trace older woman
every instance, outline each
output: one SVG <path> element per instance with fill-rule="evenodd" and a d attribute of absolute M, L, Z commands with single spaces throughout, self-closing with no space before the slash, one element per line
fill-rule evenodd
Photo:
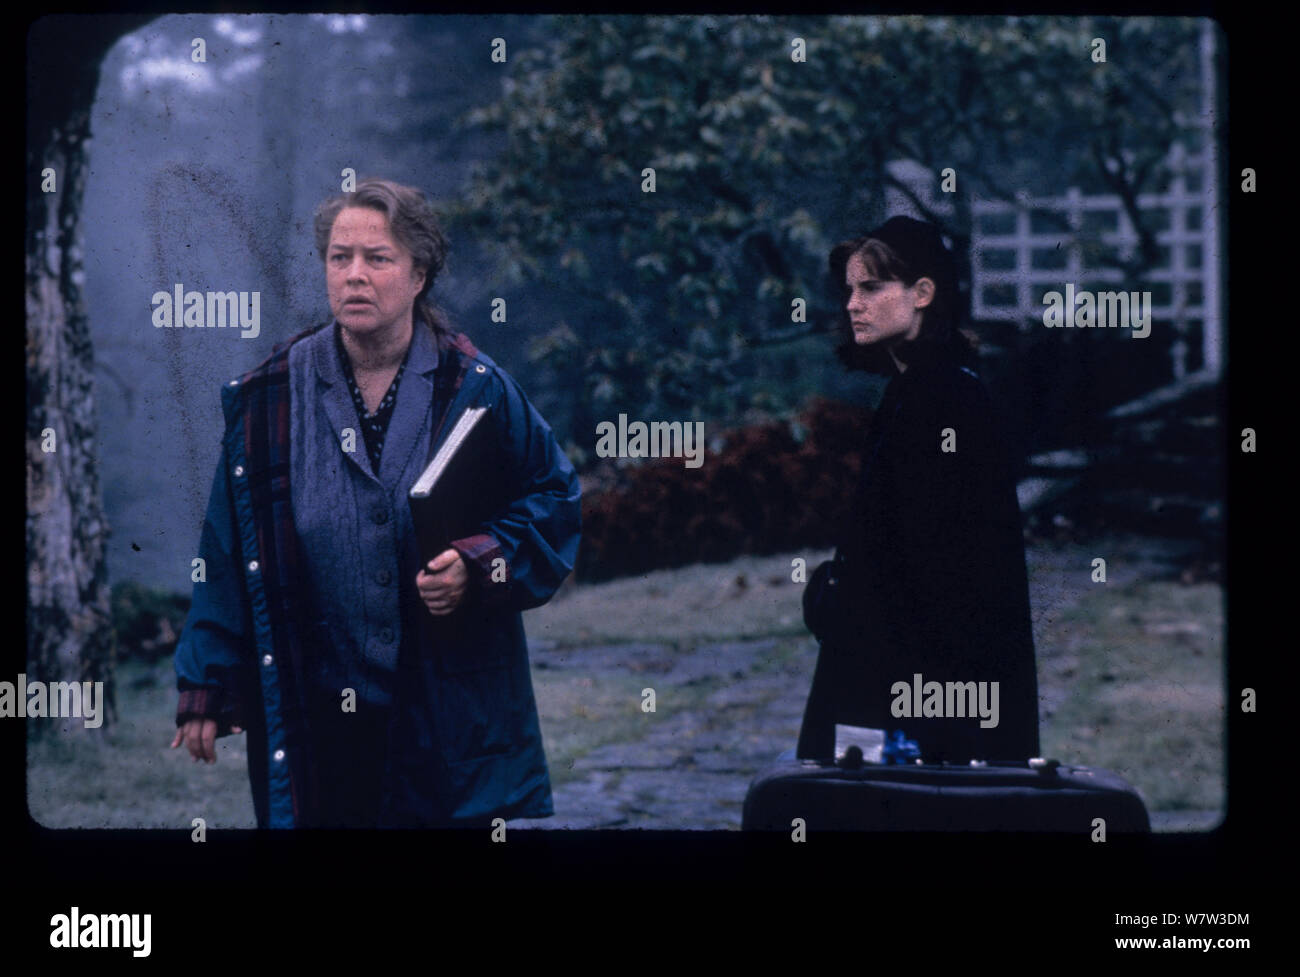
<path fill-rule="evenodd" d="M 315 230 L 334 321 L 299 334 L 222 390 L 226 427 L 200 544 L 207 579 L 194 585 L 193 605 L 175 654 L 180 702 L 173 748 L 184 742 L 195 759 L 215 760 L 215 738 L 247 729 L 249 770 L 257 821 L 261 827 L 482 825 L 497 817 L 540 817 L 553 811 L 520 611 L 547 602 L 574 566 L 579 537 L 579 481 L 548 426 L 507 373 L 447 325 L 428 297 L 446 256 L 446 240 L 420 191 L 383 180 L 367 180 L 318 208 Z M 497 453 L 479 494 L 491 517 L 422 566 L 406 494 L 459 415 L 470 406 L 488 407 Z"/>
<path fill-rule="evenodd" d="M 830 253 L 831 274 L 841 289 L 846 342 L 839 350 L 847 365 L 892 375 L 869 431 L 850 524 L 843 528 L 835 559 L 817 569 L 804 594 L 805 620 L 822 643 L 796 754 L 802 758 L 828 758 L 833 754 L 836 724 L 904 730 L 929 760 L 1022 759 L 1038 755 L 1037 690 L 1021 523 L 1013 472 L 987 391 L 970 365 L 973 350 L 957 329 L 957 293 L 954 261 L 933 224 L 896 216 L 862 238 L 840 244 Z M 949 710 L 948 683 L 961 683 L 962 713 Z M 985 715 L 971 717 L 982 691 Z M 945 694 L 936 700 L 931 682 L 939 683 Z M 917 689 L 925 691 L 918 714 Z"/>

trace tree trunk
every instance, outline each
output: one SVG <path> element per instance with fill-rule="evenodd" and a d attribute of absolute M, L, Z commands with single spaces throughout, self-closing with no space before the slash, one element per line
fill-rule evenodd
<path fill-rule="evenodd" d="M 47 17 L 33 25 L 28 38 L 27 219 L 25 243 L 26 367 L 26 481 L 27 681 L 104 681 L 104 724 L 116 718 L 113 697 L 114 636 L 111 625 L 105 551 L 108 529 L 103 513 L 95 442 L 94 363 L 83 294 L 81 214 L 90 116 L 102 58 L 119 37 L 149 21 L 149 17 Z M 51 727 L 69 730 L 84 727 L 80 720 L 34 724 L 33 733 Z M 53 170 L 54 193 L 42 190 L 46 170 Z"/>

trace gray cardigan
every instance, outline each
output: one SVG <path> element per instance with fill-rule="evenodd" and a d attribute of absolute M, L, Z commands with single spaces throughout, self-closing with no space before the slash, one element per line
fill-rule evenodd
<path fill-rule="evenodd" d="M 291 486 L 294 521 L 316 605 L 311 612 L 311 639 L 319 642 L 319 671 L 309 678 L 319 691 L 337 697 L 341 688 L 355 688 L 358 700 L 379 705 L 391 704 L 399 650 L 405 641 L 420 640 L 424 628 L 415 581 L 420 565 L 406 493 L 427 463 L 432 429 L 433 375 L 439 355 L 430 331 L 417 325 L 386 436 L 379 472 L 373 472 L 335 343 L 333 327 L 320 330 L 291 348 L 289 362 L 291 393 Z M 337 432 L 351 429 L 353 450 L 340 452 Z"/>

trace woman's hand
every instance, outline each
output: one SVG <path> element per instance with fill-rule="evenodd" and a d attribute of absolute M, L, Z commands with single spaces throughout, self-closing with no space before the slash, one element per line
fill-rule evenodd
<path fill-rule="evenodd" d="M 178 728 L 170 747 L 174 749 L 184 742 L 190 751 L 194 761 L 205 760 L 210 763 L 216 762 L 215 743 L 217 731 L 217 722 L 212 719 L 192 718 Z M 239 726 L 231 726 L 231 732 L 236 734 L 243 731 Z"/>
<path fill-rule="evenodd" d="M 439 554 L 418 574 L 416 582 L 420 597 L 432 615 L 441 616 L 451 613 L 459 604 L 465 595 L 469 580 L 468 571 L 459 553 L 453 549 L 448 549 Z"/>

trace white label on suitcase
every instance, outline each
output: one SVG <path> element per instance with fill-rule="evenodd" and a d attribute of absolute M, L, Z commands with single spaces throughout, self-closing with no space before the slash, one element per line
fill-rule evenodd
<path fill-rule="evenodd" d="M 858 746 L 863 756 L 863 762 L 877 764 L 882 763 L 885 734 L 885 730 L 838 724 L 835 727 L 835 758 L 837 762 L 842 760 L 851 746 Z"/>

